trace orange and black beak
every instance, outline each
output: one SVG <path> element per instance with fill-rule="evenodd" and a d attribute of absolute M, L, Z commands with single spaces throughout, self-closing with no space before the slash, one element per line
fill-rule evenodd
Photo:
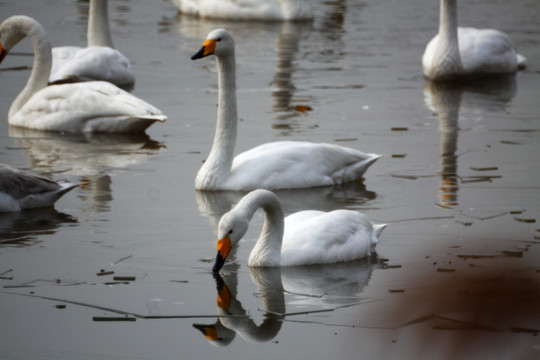
<path fill-rule="evenodd" d="M 207 339 L 212 341 L 219 340 L 220 340 L 218 335 L 217 332 L 215 325 L 211 325 L 193 324 L 193 327 L 199 330 Z"/>
<path fill-rule="evenodd" d="M 202 58 L 213 54 L 215 50 L 217 42 L 216 40 L 206 40 L 203 44 L 203 45 L 199 51 L 190 58 L 194 60 Z"/>
<path fill-rule="evenodd" d="M 4 49 L 1 43 L 0 44 L 0 64 L 6 56 L 8 52 L 8 51 Z"/>
<path fill-rule="evenodd" d="M 216 260 L 212 270 L 214 273 L 219 272 L 221 268 L 222 268 L 229 253 L 231 249 L 231 243 L 229 235 L 228 235 L 222 239 L 218 240 L 217 244 L 218 252 L 216 258 Z"/>

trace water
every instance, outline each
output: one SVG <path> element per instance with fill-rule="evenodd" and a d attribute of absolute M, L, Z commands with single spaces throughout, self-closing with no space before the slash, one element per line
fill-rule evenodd
<path fill-rule="evenodd" d="M 227 23 L 181 17 L 169 1 L 111 1 L 110 13 L 114 43 L 133 63 L 137 80 L 133 93 L 161 109 L 170 119 L 148 129 L 146 136 L 65 136 L 10 129 L 5 119 L 10 103 L 26 82 L 30 70 L 5 70 L 32 64 L 30 43 L 25 40 L 2 62 L 0 74 L 0 161 L 49 176 L 81 182 L 81 186 L 61 199 L 54 209 L 1 215 L 0 270 L 0 358 L 79 359 L 110 358 L 138 359 L 201 358 L 377 358 L 538 358 L 540 350 L 539 266 L 540 170 L 539 67 L 540 49 L 537 1 L 483 3 L 460 1 L 459 23 L 479 27 L 495 27 L 508 32 L 530 65 L 510 81 L 457 88 L 438 87 L 424 81 L 419 63 L 425 45 L 437 30 L 438 2 L 412 1 L 323 1 L 314 2 L 315 22 L 307 24 Z M 215 279 L 210 271 L 215 251 L 215 225 L 220 215 L 241 197 L 241 193 L 208 194 L 195 192 L 193 183 L 196 172 L 209 151 L 214 132 L 217 95 L 217 78 L 214 59 L 190 60 L 211 28 L 225 27 L 236 37 L 239 114 L 238 152 L 264 142 L 289 139 L 331 142 L 385 155 L 369 169 L 364 183 L 343 188 L 280 192 L 287 213 L 308 208 L 326 209 L 347 208 L 361 211 L 377 222 L 390 222 L 377 247 L 378 258 L 333 266 L 256 272 L 245 265 L 263 220 L 257 214 L 234 263 L 224 267 L 223 279 Z M 1 19 L 21 12 L 39 19 L 56 45 L 85 44 L 87 2 L 52 0 L 0 2 Z M 216 283 L 220 285 L 222 301 L 230 291 L 231 317 L 218 318 Z M 221 339 L 216 347 L 199 330 L 213 324 Z"/>

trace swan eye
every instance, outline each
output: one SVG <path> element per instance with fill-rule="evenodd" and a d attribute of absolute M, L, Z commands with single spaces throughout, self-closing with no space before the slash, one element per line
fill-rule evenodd
<path fill-rule="evenodd" d="M 220 42 L 221 40 L 221 38 L 218 38 L 217 41 Z"/>
<path fill-rule="evenodd" d="M 233 232 L 232 228 L 231 231 L 230 229 L 228 233 L 229 235 L 233 233 Z"/>

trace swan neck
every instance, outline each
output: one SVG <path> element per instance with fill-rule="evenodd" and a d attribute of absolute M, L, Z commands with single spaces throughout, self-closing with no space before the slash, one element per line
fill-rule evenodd
<path fill-rule="evenodd" d="M 457 5 L 456 0 L 441 0 L 440 5 L 440 12 L 439 35 L 446 44 L 453 49 L 458 50 L 458 32 Z"/>
<path fill-rule="evenodd" d="M 251 266 L 280 266 L 281 252 L 284 230 L 284 214 L 280 202 L 275 194 L 266 190 L 256 190 L 244 198 L 246 201 L 246 207 L 250 219 L 258 208 L 262 208 L 264 212 L 264 224 L 260 236 L 251 253 L 248 263 Z"/>
<path fill-rule="evenodd" d="M 212 179 L 221 179 L 220 182 L 229 176 L 234 158 L 237 130 L 237 111 L 236 88 L 235 63 L 234 53 L 222 58 L 218 57 L 218 105 L 216 130 L 212 148 L 208 157 L 203 165 L 200 173 Z"/>
<path fill-rule="evenodd" d="M 87 34 L 87 46 L 102 46 L 114 48 L 110 32 L 108 17 L 108 5 L 107 0 L 90 0 L 89 16 Z"/>
<path fill-rule="evenodd" d="M 23 33 L 31 40 L 34 52 L 34 60 L 31 74 L 24 88 L 19 94 L 13 102 L 9 111 L 8 118 L 12 118 L 35 93 L 43 88 L 47 87 L 51 70 L 52 60 L 51 45 L 43 28 L 40 24 L 34 21 L 25 21 L 21 28 Z"/>

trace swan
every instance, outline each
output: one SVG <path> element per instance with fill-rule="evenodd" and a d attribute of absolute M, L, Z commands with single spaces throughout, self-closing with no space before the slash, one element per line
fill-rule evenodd
<path fill-rule="evenodd" d="M 212 148 L 209 155 L 196 176 L 195 185 L 197 190 L 253 190 L 258 188 L 277 189 L 305 188 L 340 184 L 360 179 L 369 166 L 375 162 L 381 155 L 364 153 L 353 149 L 331 144 L 320 144 L 305 142 L 282 141 L 263 144 L 234 157 L 237 129 L 236 85 L 234 41 L 231 35 L 224 29 L 217 29 L 210 32 L 200 50 L 192 56 L 192 60 L 215 54 L 218 61 L 219 85 L 217 127 Z"/>
<path fill-rule="evenodd" d="M 422 59 L 423 71 L 426 77 L 433 80 L 439 80 L 496 75 L 508 75 L 516 73 L 518 69 L 524 68 L 526 60 L 522 55 L 518 54 L 512 41 L 508 35 L 498 30 L 490 29 L 462 28 L 457 26 L 457 0 L 440 0 L 440 13 L 439 32 L 427 45 Z"/>
<path fill-rule="evenodd" d="M 279 199 L 273 192 L 262 189 L 257 189 L 244 196 L 233 209 L 221 217 L 217 230 L 218 238 L 217 245 L 218 251 L 215 263 L 213 267 L 213 272 L 218 272 L 222 267 L 231 249 L 236 246 L 248 229 L 249 222 L 259 208 L 263 209 L 265 216 L 262 232 L 249 257 L 248 266 L 253 267 L 266 267 L 295 266 L 317 264 L 327 264 L 348 261 L 363 258 L 372 254 L 380 234 L 387 224 L 374 224 L 363 214 L 350 210 L 336 210 L 329 212 L 307 210 L 294 213 L 285 218 Z"/>
<path fill-rule="evenodd" d="M 78 186 L 66 180 L 53 181 L 46 178 L 37 176 L 25 171 L 13 168 L 4 164 L 0 164 L 0 212 L 17 212 L 26 209 L 40 208 L 53 206 L 56 201 L 66 193 Z"/>
<path fill-rule="evenodd" d="M 27 35 L 31 39 L 35 55 L 33 67 L 30 77 L 25 87 L 12 103 L 8 115 L 8 121 L 11 125 L 39 130 L 58 131 L 74 133 L 93 132 L 126 133 L 142 132 L 149 126 L 157 121 L 162 122 L 168 118 L 157 108 L 107 82 L 97 81 L 69 84 L 62 84 L 47 86 L 51 65 L 51 47 L 43 28 L 35 19 L 22 15 L 17 15 L 4 20 L 0 26 L 0 63 L 4 58 L 10 49 Z"/>
<path fill-rule="evenodd" d="M 52 48 L 52 55 L 53 59 L 49 84 L 98 80 L 107 81 L 124 88 L 132 88 L 136 80 L 129 60 L 119 51 L 114 48 L 110 32 L 107 11 L 107 0 L 91 0 L 90 4 L 87 34 L 87 47 L 65 46 Z"/>
<path fill-rule="evenodd" d="M 261 20 L 266 21 L 309 20 L 313 19 L 312 11 L 308 1 L 296 0 L 192 0 L 171 0 L 181 13 L 207 18 L 227 20 Z"/>

